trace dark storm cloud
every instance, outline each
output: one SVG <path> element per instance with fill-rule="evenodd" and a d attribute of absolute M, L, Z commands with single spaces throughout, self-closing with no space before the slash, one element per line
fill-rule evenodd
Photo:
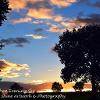
<path fill-rule="evenodd" d="M 92 14 L 87 17 L 79 17 L 75 20 L 78 22 L 81 22 L 89 24 L 100 24 L 100 14 Z"/>
<path fill-rule="evenodd" d="M 24 47 L 22 46 L 26 43 L 29 43 L 29 40 L 26 38 L 20 37 L 16 37 L 18 38 L 14 38 L 2 39 L 0 41 L 6 45 L 9 45 L 14 44 L 19 47 Z"/>

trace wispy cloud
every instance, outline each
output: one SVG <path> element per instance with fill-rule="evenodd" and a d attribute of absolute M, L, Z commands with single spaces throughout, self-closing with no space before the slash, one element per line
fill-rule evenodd
<path fill-rule="evenodd" d="M 43 0 L 16 0 L 12 1 L 14 0 L 9 0 L 10 4 L 10 8 L 11 7 L 13 11 L 20 11 L 22 9 L 26 9 L 27 11 L 26 16 L 27 16 L 37 19 L 51 19 L 52 18 L 52 14 L 53 10 L 49 3 L 49 1 Z"/>
<path fill-rule="evenodd" d="M 82 21 L 82 23 L 91 24 L 100 24 L 100 14 L 92 14 L 86 17 L 78 17 L 76 20 L 76 21 L 81 23 Z"/>
<path fill-rule="evenodd" d="M 45 29 L 41 28 L 37 28 L 33 31 L 37 32 L 41 32 Z"/>
<path fill-rule="evenodd" d="M 15 24 L 25 23 L 32 22 L 32 18 L 28 17 L 24 17 L 26 18 L 21 18 L 12 20 L 12 23 Z"/>
<path fill-rule="evenodd" d="M 41 84 L 47 82 L 47 80 L 32 80 L 31 83 L 36 84 Z"/>
<path fill-rule="evenodd" d="M 78 26 L 83 26 L 90 23 L 100 23 L 100 15 L 98 14 L 93 14 L 87 17 L 81 16 L 82 13 L 77 16 L 79 17 L 73 18 L 66 17 L 60 14 L 55 13 L 55 7 L 61 9 L 64 7 L 67 7 L 73 4 L 73 3 L 78 4 L 85 4 L 89 6 L 96 7 L 100 8 L 100 2 L 98 1 L 92 2 L 89 0 L 14 0 L 14 3 L 13 0 L 8 0 L 10 1 L 10 5 L 13 11 L 20 11 L 24 9 L 26 9 L 24 13 L 26 17 L 12 20 L 13 25 L 14 24 L 27 23 L 40 24 L 38 25 L 42 24 L 46 25 L 48 24 L 49 29 L 46 31 L 52 32 L 56 32 L 57 34 L 57 32 L 61 33 L 66 28 L 70 28 L 68 29 L 74 28 Z M 33 39 L 41 39 L 46 37 L 41 36 L 37 36 L 33 34 L 29 35 L 27 35 L 33 37 Z M 55 24 L 55 23 L 60 25 L 56 26 L 56 25 L 54 26 L 49 24 Z"/>
<path fill-rule="evenodd" d="M 35 20 L 31 23 L 36 24 L 43 24 L 44 23 L 43 20 Z"/>
<path fill-rule="evenodd" d="M 25 43 L 29 43 L 30 42 L 27 38 L 21 37 L 15 37 L 17 38 L 13 38 L 1 39 L 0 41 L 6 45 L 9 45 L 14 44 L 19 47 L 22 47 Z"/>
<path fill-rule="evenodd" d="M 59 32 L 60 29 L 55 25 L 56 26 L 51 26 L 49 30 L 51 32 Z"/>
<path fill-rule="evenodd" d="M 76 0 L 50 0 L 51 4 L 55 5 L 59 7 L 65 7 L 69 6 L 74 3 L 78 1 Z"/>
<path fill-rule="evenodd" d="M 27 16 L 37 19 L 53 19 L 58 22 L 59 21 L 63 20 L 62 19 L 62 16 L 56 15 L 58 16 L 55 16 L 54 9 L 53 10 L 52 5 L 54 5 L 58 7 L 66 7 L 76 2 L 78 0 L 14 0 L 14 3 L 13 0 L 9 0 L 10 4 L 10 8 L 11 7 L 13 11 L 19 11 L 23 9 L 24 9 L 28 10 L 26 12 L 26 16 Z M 25 19 L 21 19 L 18 21 L 24 22 L 27 20 Z M 16 20 L 15 23 L 17 22 Z"/>
<path fill-rule="evenodd" d="M 29 9 L 27 15 L 27 16 L 37 19 L 52 19 L 52 9 L 48 8 L 40 8 L 36 9 Z"/>
<path fill-rule="evenodd" d="M 48 38 L 46 36 L 35 34 L 28 34 L 24 36 L 28 37 L 32 37 L 34 39 L 43 39 Z"/>
<path fill-rule="evenodd" d="M 14 0 L 9 0 L 10 4 L 10 6 L 12 9 L 13 10 L 19 11 L 20 10 L 26 8 L 44 8 L 42 7 L 50 8 L 52 4 L 53 5 L 54 5 L 58 7 L 65 7 L 69 6 L 74 3 L 78 1 L 76 0 L 16 0 L 12 1 Z"/>
<path fill-rule="evenodd" d="M 27 77 L 31 77 L 30 73 L 25 73 L 24 76 Z"/>
<path fill-rule="evenodd" d="M 0 68 L 1 72 L 0 73 L 0 77 L 11 78 L 20 77 L 21 73 L 20 75 L 20 71 L 30 70 L 29 66 L 26 64 L 18 64 L 11 62 L 7 60 L 1 59 L 0 62 Z"/>
<path fill-rule="evenodd" d="M 60 15 L 56 15 L 58 16 L 54 16 L 53 19 L 55 22 L 60 22 L 64 20 L 64 17 Z"/>
<path fill-rule="evenodd" d="M 9 0 L 10 8 L 12 8 L 12 10 L 14 10 L 18 11 L 25 8 L 27 4 L 25 0 Z"/>
<path fill-rule="evenodd" d="M 18 47 L 22 47 L 26 44 L 30 43 L 32 41 L 27 37 L 32 37 L 34 39 L 38 39 L 36 40 L 42 39 L 46 39 L 48 37 L 41 34 L 28 34 L 23 37 L 18 37 L 12 38 L 2 39 L 0 40 L 5 46 L 8 45 L 14 45 Z M 42 31 L 42 29 L 38 29 L 34 31 L 39 31 L 37 32 Z"/>
<path fill-rule="evenodd" d="M 55 13 L 54 9 L 53 9 L 52 5 L 55 5 L 57 7 L 65 7 L 69 6 L 74 3 L 78 1 L 76 0 L 25 0 L 27 1 L 23 0 L 15 0 L 15 2 L 14 2 L 11 0 L 10 1 L 10 2 L 12 6 L 11 6 L 14 11 L 20 11 L 22 9 L 26 9 L 26 11 L 25 16 L 27 17 L 12 20 L 13 25 L 14 24 L 27 23 L 29 22 L 30 24 L 30 22 L 34 24 L 43 24 L 48 25 L 46 24 L 47 22 L 46 20 L 48 19 L 48 24 L 50 20 L 51 23 L 60 23 L 66 20 L 66 18 L 61 15 Z M 49 31 L 52 32 L 62 32 L 64 29 L 66 25 L 63 23 L 64 24 L 60 24 L 60 27 L 56 26 L 49 26 Z M 45 38 L 47 37 L 31 34 L 31 38 L 32 37 L 35 39 L 40 39 Z M 16 2 L 16 6 L 14 6 L 15 4 Z M 18 4 L 20 5 L 17 5 Z"/>
<path fill-rule="evenodd" d="M 62 22 L 61 25 L 62 25 L 66 28 L 70 30 L 73 30 L 71 29 L 76 28 L 80 26 L 85 26 L 87 24 L 83 22 L 72 21 L 74 22 Z"/>
<path fill-rule="evenodd" d="M 65 30 L 64 29 L 59 27 L 56 25 L 52 25 L 50 26 L 48 31 L 53 32 L 57 32 L 61 33 Z"/>
<path fill-rule="evenodd" d="M 53 72 L 55 70 L 51 69 L 48 69 L 48 72 Z"/>

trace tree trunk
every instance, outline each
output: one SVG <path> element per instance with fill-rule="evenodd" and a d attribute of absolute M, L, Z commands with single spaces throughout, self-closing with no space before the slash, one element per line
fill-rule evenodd
<path fill-rule="evenodd" d="M 92 82 L 91 80 L 92 84 L 92 98 L 91 96 L 92 100 L 96 100 L 96 92 L 95 83 L 95 79 L 93 75 L 92 78 Z"/>
<path fill-rule="evenodd" d="M 91 70 L 90 75 L 91 73 L 91 79 L 92 91 L 93 95 L 96 91 L 96 87 L 95 84 L 96 86 L 96 82 L 95 78 L 96 80 L 95 76 L 96 78 L 95 73 L 95 66 L 97 66 L 96 61 L 95 63 L 95 59 L 92 59 L 91 64 L 92 62 L 91 66 Z"/>
<path fill-rule="evenodd" d="M 96 84 L 95 79 L 95 74 L 92 73 L 92 77 L 91 81 L 92 87 L 92 92 L 95 93 L 96 92 L 96 88 L 95 85 Z"/>
<path fill-rule="evenodd" d="M 97 100 L 96 97 L 96 87 L 95 74 L 95 70 L 94 72 L 95 68 L 95 64 L 93 64 L 91 68 L 91 77 L 92 75 L 91 79 L 92 91 L 92 95 L 91 100 Z"/>

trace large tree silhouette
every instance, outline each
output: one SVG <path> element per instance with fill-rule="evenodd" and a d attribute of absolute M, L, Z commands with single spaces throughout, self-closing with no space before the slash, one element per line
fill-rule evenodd
<path fill-rule="evenodd" d="M 73 29 L 72 31 L 67 30 L 58 38 L 60 39 L 58 45 L 57 43 L 53 49 L 56 53 L 57 52 L 60 59 L 61 63 L 65 65 L 65 66 L 61 71 L 61 77 L 64 81 L 65 83 L 68 82 L 72 81 L 76 81 L 80 78 L 85 81 L 91 81 L 92 87 L 92 92 L 96 92 L 96 84 L 100 82 L 100 25 L 86 25 L 88 26 L 81 27 L 78 29 L 77 30 Z"/>
<path fill-rule="evenodd" d="M 0 26 L 1 26 L 3 21 L 6 20 L 7 20 L 6 14 L 10 12 L 8 11 L 12 9 L 9 8 L 9 4 L 8 0 L 0 0 Z"/>
<path fill-rule="evenodd" d="M 3 21 L 6 20 L 7 20 L 6 14 L 10 12 L 8 11 L 12 10 L 9 8 L 9 4 L 8 0 L 0 0 L 0 26 L 1 26 Z M 0 51 L 4 46 L 0 40 Z M 1 71 L 1 70 L 0 69 L 0 71 Z"/>

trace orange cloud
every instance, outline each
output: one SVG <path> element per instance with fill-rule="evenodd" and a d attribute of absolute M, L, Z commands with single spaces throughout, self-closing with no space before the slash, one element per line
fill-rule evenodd
<path fill-rule="evenodd" d="M 66 7 L 77 1 L 78 0 L 47 0 L 49 1 L 41 0 L 9 0 L 10 8 L 12 8 L 12 10 L 14 10 L 18 11 L 27 7 L 28 7 L 29 2 L 31 4 L 41 3 L 44 4 L 42 3 L 46 4 L 49 3 L 47 4 L 52 4 L 57 6 L 60 7 Z M 33 8 L 34 8 L 34 7 L 33 6 Z"/>
<path fill-rule="evenodd" d="M 31 22 L 34 24 L 45 24 L 49 26 L 49 31 L 52 32 L 63 32 L 64 30 L 64 28 L 68 28 L 71 29 L 78 26 L 83 26 L 87 24 L 84 22 L 79 21 L 77 18 L 66 18 L 61 15 L 58 15 L 54 14 L 53 9 L 52 9 L 50 4 L 57 5 L 55 6 L 62 7 L 66 7 L 72 4 L 73 3 L 77 2 L 77 0 L 46 0 L 48 1 L 44 0 L 9 0 L 10 4 L 10 6 L 12 9 L 13 10 L 19 11 L 20 10 L 25 8 L 27 9 L 26 16 L 25 18 L 21 18 L 12 20 L 13 25 L 14 24 Z M 39 37 L 35 36 L 32 35 L 33 38 L 36 39 L 40 39 L 43 37 L 37 36 Z M 59 23 L 59 27 L 51 24 L 53 23 L 51 22 L 57 23 L 58 26 Z M 45 19 L 49 19 L 49 21 L 43 20 Z M 32 22 L 32 21 L 34 18 L 35 20 Z"/>
<path fill-rule="evenodd" d="M 32 4 L 43 1 L 44 0 L 37 0 L 39 1 L 35 0 L 9 0 L 10 8 L 12 8 L 12 10 L 14 10 L 18 11 L 22 9 L 23 9 L 28 6 L 28 3 L 32 3 Z"/>
<path fill-rule="evenodd" d="M 62 22 L 61 24 L 66 27 L 75 27 L 76 25 L 77 24 L 73 22 L 73 23 L 66 22 Z"/>
<path fill-rule="evenodd" d="M 50 27 L 49 31 L 52 32 L 59 32 L 59 28 L 57 26 L 53 26 L 51 27 Z"/>
<path fill-rule="evenodd" d="M 48 31 L 53 32 L 63 32 L 65 30 L 63 29 L 62 29 L 56 26 L 57 25 L 52 25 Z"/>
<path fill-rule="evenodd" d="M 20 75 L 20 73 L 18 72 L 22 71 L 29 70 L 29 66 L 26 64 L 19 64 L 13 63 L 3 59 L 3 61 L 1 58 L 0 63 L 0 68 L 1 72 L 0 73 L 0 77 L 4 77 L 9 78 L 19 77 Z"/>
<path fill-rule="evenodd" d="M 66 7 L 71 5 L 71 4 L 76 2 L 78 0 L 50 0 L 51 4 L 55 5 L 59 7 Z"/>
<path fill-rule="evenodd" d="M 47 82 L 47 80 L 32 80 L 31 83 L 36 84 L 42 84 Z"/>
<path fill-rule="evenodd" d="M 32 22 L 32 18 L 28 17 L 24 18 L 21 18 L 12 20 L 12 23 L 15 24 L 23 23 Z"/>
<path fill-rule="evenodd" d="M 26 6 L 26 1 L 24 0 L 9 0 L 10 9 L 11 7 L 13 11 L 14 10 L 18 11 L 25 8 Z"/>
<path fill-rule="evenodd" d="M 32 17 L 36 19 L 52 19 L 52 9 L 48 8 L 40 8 L 36 9 L 29 9 L 28 14 L 27 12 L 27 16 Z"/>
<path fill-rule="evenodd" d="M 85 23 L 78 22 L 74 21 L 76 22 L 63 22 L 60 24 L 67 28 L 71 28 L 69 29 L 75 28 L 79 26 L 85 26 L 87 24 Z"/>
<path fill-rule="evenodd" d="M 59 22 L 63 20 L 64 18 L 62 16 L 58 15 L 53 18 L 55 22 Z"/>

